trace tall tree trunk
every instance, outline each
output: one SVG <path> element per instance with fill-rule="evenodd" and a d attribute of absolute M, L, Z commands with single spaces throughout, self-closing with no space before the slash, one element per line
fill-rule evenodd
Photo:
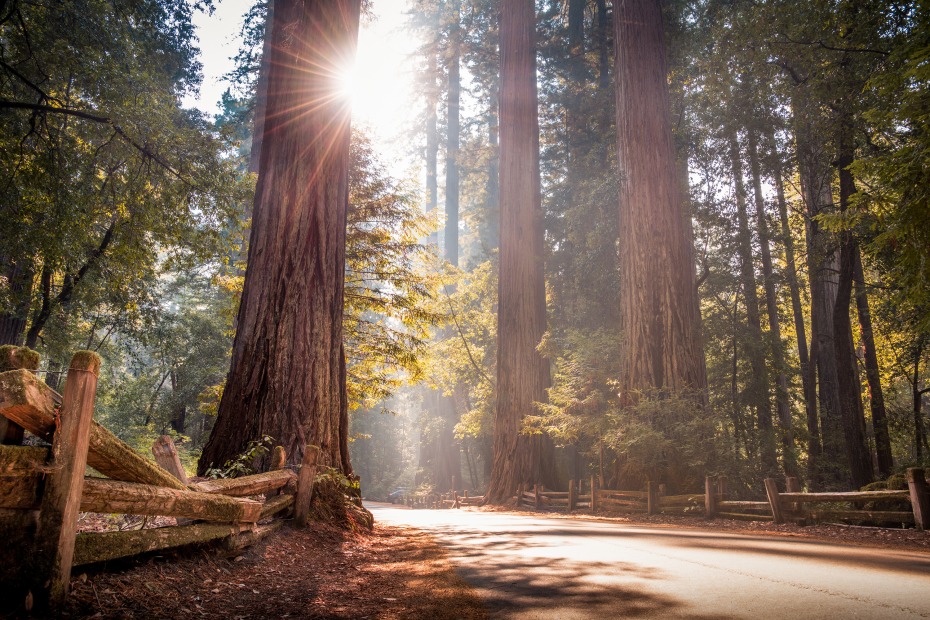
<path fill-rule="evenodd" d="M 740 149 L 735 128 L 729 134 L 729 148 L 735 191 L 738 232 L 737 246 L 740 259 L 740 276 L 745 300 L 749 340 L 747 348 L 751 370 L 751 376 L 746 389 L 758 423 L 762 462 L 765 474 L 771 476 L 777 473 L 776 449 L 769 386 L 768 372 L 765 355 L 766 351 L 762 335 L 759 303 L 752 251 L 752 242 L 747 211 L 747 196 L 743 178 Z"/>
<path fill-rule="evenodd" d="M 664 33 L 659 0 L 618 0 L 614 4 L 616 115 L 620 180 L 619 199 L 622 338 L 624 342 L 620 386 L 624 400 L 633 405 L 640 390 L 667 394 L 706 389 L 706 369 L 700 337 L 700 317 L 694 277 L 694 262 L 690 215 L 679 178 L 671 129 Z"/>
<path fill-rule="evenodd" d="M 823 485 L 837 487 L 843 484 L 845 455 L 840 414 L 839 393 L 834 340 L 833 310 L 835 305 L 838 267 L 837 247 L 833 236 L 821 226 L 818 215 L 834 211 L 832 188 L 832 170 L 823 162 L 828 161 L 823 146 L 822 132 L 816 119 L 811 116 L 806 94 L 800 90 L 793 101 L 796 148 L 801 191 L 807 212 L 807 259 L 811 292 L 812 362 L 816 364 L 822 452 L 820 467 L 812 484 L 816 487 Z"/>
<path fill-rule="evenodd" d="M 170 422 L 170 426 L 176 433 L 185 434 L 187 408 L 183 403 L 177 403 L 173 409 Z M 169 372 L 173 399 L 177 399 L 181 388 L 181 378 L 177 370 L 172 370 Z"/>
<path fill-rule="evenodd" d="M 856 251 L 854 270 L 855 298 L 865 356 L 865 364 L 867 380 L 869 387 L 869 398 L 876 448 L 878 469 L 881 476 L 887 479 L 893 472 L 894 466 L 886 410 L 880 376 L 880 371 L 875 343 L 870 311 L 860 252 Z"/>
<path fill-rule="evenodd" d="M 199 473 L 224 463 L 243 451 L 249 441 L 268 434 L 285 448 L 291 463 L 300 463 L 306 444 L 320 446 L 323 464 L 351 473 L 345 448 L 347 427 L 342 326 L 350 121 L 349 101 L 338 95 L 331 76 L 352 63 L 357 41 L 361 0 L 275 0 L 272 56 L 265 130 L 254 208 L 248 262 L 230 368 L 215 425 L 198 464 Z"/>
<path fill-rule="evenodd" d="M 427 84 L 425 88 L 426 108 L 426 151 L 425 155 L 426 163 L 426 211 L 428 215 L 435 216 L 438 203 L 438 166 L 439 134 L 437 116 L 437 110 L 439 95 L 437 83 L 438 61 L 437 63 L 439 29 L 438 16 L 435 20 L 434 40 L 427 50 Z M 438 231 L 430 234 L 430 243 L 438 246 Z"/>
<path fill-rule="evenodd" d="M 858 254 L 858 246 L 851 230 L 840 233 L 840 266 L 836 299 L 833 314 L 835 347 L 841 410 L 848 463 L 850 468 L 850 482 L 854 488 L 859 488 L 873 481 L 872 460 L 866 441 L 865 424 L 861 401 L 860 385 L 851 328 L 850 309 L 856 258 Z M 838 138 L 839 151 L 837 161 L 839 180 L 840 212 L 846 212 L 849 208 L 849 201 L 856 190 L 852 174 L 848 167 L 853 163 L 854 148 L 850 141 L 851 127 L 845 121 L 841 126 Z"/>
<path fill-rule="evenodd" d="M 485 220 L 482 224 L 483 237 L 482 244 L 485 255 L 489 256 L 499 247 L 500 229 L 500 169 L 499 136 L 499 85 L 496 79 L 492 84 L 490 92 L 488 118 L 488 143 L 490 151 L 488 166 L 488 177 L 486 189 Z"/>
<path fill-rule="evenodd" d="M 787 201 L 785 196 L 781 162 L 779 155 L 775 150 L 774 134 L 769 134 L 769 141 L 772 146 L 771 161 L 781 228 L 781 235 L 784 248 L 786 269 L 785 278 L 789 287 L 803 390 L 808 433 L 808 477 L 812 480 L 817 469 L 822 450 L 817 412 L 816 371 L 810 359 L 807 336 L 799 285 L 794 242 L 789 222 Z"/>
<path fill-rule="evenodd" d="M 748 129 L 748 154 L 752 179 L 757 231 L 759 236 L 761 260 L 763 269 L 763 279 L 769 328 L 769 337 L 775 370 L 777 374 L 776 401 L 778 421 L 781 428 L 782 448 L 783 452 L 782 459 L 785 475 L 794 477 L 798 475 L 793 436 L 789 392 L 777 302 L 776 283 L 772 262 L 769 231 L 761 180 L 761 167 L 756 130 Z"/>
<path fill-rule="evenodd" d="M 912 412 L 914 435 L 914 457 L 916 462 L 922 462 L 924 450 L 928 449 L 926 431 L 923 421 L 922 406 L 923 395 L 930 390 L 930 388 L 920 389 L 920 363 L 926 343 L 925 339 L 922 335 L 914 346 L 912 385 Z"/>
<path fill-rule="evenodd" d="M 492 504 L 507 501 L 520 482 L 537 482 L 552 486 L 555 481 L 551 440 L 547 436 L 521 434 L 523 417 L 534 412 L 534 402 L 545 402 L 550 380 L 548 361 L 536 350 L 546 329 L 546 306 L 543 262 L 544 254 L 539 163 L 539 135 L 536 80 L 535 7 L 533 0 L 512 0 L 502 4 L 500 24 L 501 78 L 501 229 L 498 319 L 497 404 L 495 415 L 493 465 L 487 497 Z"/>
<path fill-rule="evenodd" d="M 460 54 L 461 38 L 459 0 L 450 0 L 449 10 L 450 14 L 448 63 L 447 120 L 445 186 L 446 213 L 445 234 L 445 259 L 453 265 L 458 266 L 459 260 L 458 234 L 459 212 L 459 155 L 460 133 Z"/>

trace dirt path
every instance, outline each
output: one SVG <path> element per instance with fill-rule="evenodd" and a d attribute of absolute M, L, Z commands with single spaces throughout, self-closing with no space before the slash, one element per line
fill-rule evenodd
<path fill-rule="evenodd" d="M 477 596 L 450 567 L 444 553 L 430 536 L 408 527 L 377 524 L 371 535 L 353 535 L 322 526 L 301 530 L 285 528 L 260 545 L 228 557 L 212 550 L 151 557 L 93 574 L 77 574 L 73 581 L 73 591 L 67 611 L 59 617 L 76 618 L 164 619 L 179 618 L 209 619 L 322 618 L 429 618 L 433 619 L 482 618 L 487 616 Z"/>

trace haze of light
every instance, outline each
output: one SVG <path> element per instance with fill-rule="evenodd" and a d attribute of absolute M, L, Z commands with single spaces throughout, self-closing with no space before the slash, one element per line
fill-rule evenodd
<path fill-rule="evenodd" d="M 346 75 L 345 88 L 353 98 L 353 125 L 366 128 L 389 170 L 396 176 L 404 176 L 406 169 L 401 135 L 410 125 L 416 114 L 411 73 L 408 60 L 416 45 L 416 40 L 404 29 L 407 0 L 379 0 L 373 3 L 374 19 L 363 18 L 355 67 Z M 221 0 L 212 16 L 197 12 L 193 17 L 200 43 L 204 79 L 198 97 L 185 98 L 184 105 L 198 108 L 210 114 L 218 114 L 221 95 L 229 86 L 222 77 L 234 68 L 232 59 L 241 44 L 240 30 L 245 13 L 256 0 Z"/>

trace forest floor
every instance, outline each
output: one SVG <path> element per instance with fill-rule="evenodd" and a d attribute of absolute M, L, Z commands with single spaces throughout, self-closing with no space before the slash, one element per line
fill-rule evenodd
<path fill-rule="evenodd" d="M 68 607 L 57 617 L 118 619 L 191 618 L 233 620 L 259 618 L 291 618 L 466 619 L 487 617 L 487 611 L 474 591 L 454 570 L 441 546 L 429 535 L 414 528 L 376 523 L 373 532 L 352 533 L 318 523 L 302 530 L 286 527 L 259 544 L 233 554 L 213 548 L 154 554 L 106 566 L 104 570 L 74 573 Z M 581 519 L 681 529 L 697 529 L 913 551 L 930 552 L 930 533 L 907 529 L 860 527 L 826 524 L 809 526 L 661 515 L 532 513 L 510 509 L 506 513 L 543 515 L 563 519 Z M 85 522 L 85 528 L 94 529 L 96 524 Z"/>
<path fill-rule="evenodd" d="M 285 527 L 258 545 L 230 555 L 212 550 L 153 555 L 96 573 L 77 572 L 72 581 L 72 591 L 67 608 L 58 618 L 148 619 L 193 618 L 231 620 L 269 618 L 331 619 L 342 618 L 415 619 L 485 618 L 487 614 L 476 594 L 456 573 L 433 538 L 415 529 L 377 524 L 371 533 L 351 533 L 317 524 L 303 530 Z"/>

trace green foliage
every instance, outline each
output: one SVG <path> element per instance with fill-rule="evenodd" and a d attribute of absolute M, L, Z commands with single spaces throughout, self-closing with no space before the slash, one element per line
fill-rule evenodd
<path fill-rule="evenodd" d="M 245 450 L 234 458 L 226 462 L 219 468 L 211 468 L 206 471 L 206 477 L 211 479 L 226 478 L 234 478 L 257 473 L 255 465 L 261 458 L 269 454 L 275 442 L 274 438 L 266 435 L 258 439 L 249 442 Z"/>

